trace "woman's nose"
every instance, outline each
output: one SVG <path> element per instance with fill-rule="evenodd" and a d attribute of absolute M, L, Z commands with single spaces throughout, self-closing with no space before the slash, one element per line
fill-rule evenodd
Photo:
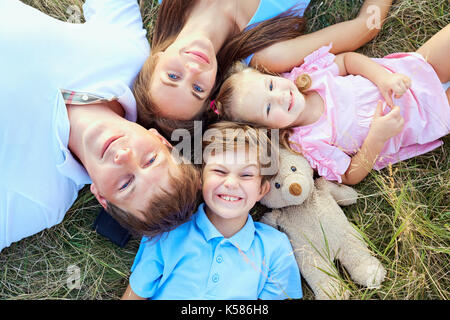
<path fill-rule="evenodd" d="M 194 74 L 199 74 L 197 73 L 201 72 L 200 66 L 196 63 L 191 61 L 189 61 L 185 64 L 185 68 L 190 71 L 190 72 Z"/>
<path fill-rule="evenodd" d="M 131 156 L 131 152 L 130 148 L 122 148 L 117 151 L 114 157 L 114 162 L 117 164 L 123 164 L 130 160 Z"/>

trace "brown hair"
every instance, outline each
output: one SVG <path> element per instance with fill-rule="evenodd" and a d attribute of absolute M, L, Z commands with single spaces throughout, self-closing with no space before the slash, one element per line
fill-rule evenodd
<path fill-rule="evenodd" d="M 246 150 L 256 151 L 258 154 L 258 161 L 260 168 L 268 168 L 272 165 L 275 164 L 275 172 L 271 174 L 265 174 L 261 169 L 262 182 L 268 181 L 275 176 L 278 170 L 279 160 L 278 145 L 272 142 L 266 128 L 262 127 L 254 126 L 244 123 L 225 121 L 221 121 L 210 126 L 205 134 L 211 133 L 211 139 L 203 138 L 202 150 L 205 152 L 206 148 L 212 151 L 212 153 L 217 150 L 222 151 L 235 150 L 244 143 Z M 274 161 L 275 163 L 261 163 L 261 158 L 269 155 L 270 161 Z M 215 130 L 220 131 L 220 134 L 214 134 Z M 203 161 L 203 166 L 205 165 L 205 161 Z"/>
<path fill-rule="evenodd" d="M 163 190 L 159 193 L 154 195 L 149 201 L 147 208 L 143 213 L 146 219 L 145 222 L 139 219 L 131 213 L 124 210 L 109 202 L 108 201 L 106 211 L 118 222 L 136 236 L 142 236 L 153 237 L 173 229 L 188 220 L 195 211 L 199 203 L 200 197 L 199 189 L 201 184 L 200 171 L 192 164 L 186 163 L 179 164 L 180 172 L 176 177 L 169 172 L 169 190 Z"/>
<path fill-rule="evenodd" d="M 169 140 L 172 130 L 179 128 L 184 128 L 191 131 L 193 127 L 193 121 L 172 120 L 161 116 L 158 107 L 152 99 L 149 90 L 153 72 L 157 62 L 157 53 L 166 49 L 175 39 L 185 24 L 186 20 L 197 0 L 166 0 L 160 5 L 151 42 L 151 55 L 147 60 L 136 78 L 133 89 L 137 104 L 138 118 L 137 122 L 147 128 L 154 127 Z M 244 58 L 277 42 L 294 38 L 302 34 L 305 26 L 305 18 L 297 16 L 300 8 L 294 7 L 271 19 L 262 22 L 243 32 L 237 32 L 225 41 L 224 47 L 220 49 L 217 57 L 218 69 L 215 85 L 211 92 L 210 97 L 214 96 L 220 87 L 223 76 L 234 61 Z M 211 100 L 206 99 L 203 110 L 209 106 Z"/>

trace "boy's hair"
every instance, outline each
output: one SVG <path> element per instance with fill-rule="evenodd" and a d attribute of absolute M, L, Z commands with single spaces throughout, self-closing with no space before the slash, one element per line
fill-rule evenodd
<path fill-rule="evenodd" d="M 203 140 L 203 153 L 205 156 L 205 151 L 210 151 L 213 156 L 215 150 L 222 152 L 232 150 L 236 151 L 240 147 L 244 146 L 247 152 L 256 152 L 258 156 L 259 169 L 262 179 L 261 183 L 268 181 L 274 177 L 278 171 L 279 159 L 278 144 L 271 141 L 266 128 L 253 126 L 243 123 L 226 121 L 222 121 L 211 125 L 205 133 Z M 265 168 L 272 168 L 271 174 L 264 171 Z M 266 160 L 270 159 L 270 162 L 262 161 L 263 157 L 267 157 Z M 202 165 L 205 166 L 205 160 Z"/>
<path fill-rule="evenodd" d="M 149 200 L 146 210 L 142 213 L 146 217 L 146 221 L 142 221 L 129 212 L 123 210 L 108 201 L 106 210 L 114 219 L 136 236 L 142 236 L 153 237 L 165 232 L 169 231 L 188 220 L 195 211 L 199 203 L 201 179 L 199 170 L 192 163 L 182 163 L 178 165 L 180 170 L 178 176 L 172 175 L 169 170 L 169 190 L 162 190 Z"/>
<path fill-rule="evenodd" d="M 174 129 L 183 128 L 192 132 L 193 121 L 187 120 L 172 120 L 160 115 L 159 108 L 153 101 L 149 90 L 157 60 L 158 53 L 164 51 L 176 38 L 183 27 L 192 9 L 196 3 L 196 0 L 173 0 L 161 2 L 151 40 L 151 55 L 144 64 L 135 81 L 133 91 L 136 99 L 138 115 L 137 122 L 146 128 L 154 127 L 168 139 Z M 234 34 L 225 41 L 225 45 L 220 49 L 220 53 L 217 57 L 218 65 L 218 71 L 214 87 L 202 110 L 206 110 L 211 102 L 210 98 L 216 94 L 222 82 L 223 76 L 234 61 L 244 58 L 277 42 L 297 37 L 302 34 L 305 26 L 305 19 L 298 15 L 300 7 L 295 6 L 271 19 L 262 22 L 249 28 L 244 32 L 238 32 L 236 24 Z"/>

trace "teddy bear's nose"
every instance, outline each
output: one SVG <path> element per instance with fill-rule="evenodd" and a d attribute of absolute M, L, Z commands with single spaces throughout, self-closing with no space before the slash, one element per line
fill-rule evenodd
<path fill-rule="evenodd" d="M 291 194 L 295 196 L 299 196 L 302 192 L 302 189 L 300 185 L 297 183 L 292 183 L 289 188 L 290 195 Z"/>

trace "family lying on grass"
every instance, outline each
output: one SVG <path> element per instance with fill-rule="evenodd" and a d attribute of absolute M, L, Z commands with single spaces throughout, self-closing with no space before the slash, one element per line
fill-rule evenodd
<path fill-rule="evenodd" d="M 159 8 L 150 51 L 137 0 L 87 0 L 82 7 L 86 23 L 74 25 L 54 19 L 18 1 L 8 0 L 0 3 L 1 70 L 9 76 L 1 80 L 0 106 L 1 110 L 0 249 L 61 222 L 83 186 L 88 184 L 99 203 L 122 225 L 143 238 L 133 266 L 129 285 L 123 298 L 186 299 L 281 299 L 302 297 L 300 275 L 287 235 L 252 219 L 248 211 L 268 192 L 270 175 L 263 174 L 258 155 L 274 147 L 258 127 L 281 129 L 282 143 L 304 156 L 320 176 L 346 184 L 358 184 L 372 170 L 425 153 L 441 145 L 440 138 L 448 134 L 450 122 L 449 91 L 446 84 L 450 79 L 450 26 L 445 27 L 413 53 L 394 53 L 381 59 L 371 59 L 353 52 L 376 36 L 379 30 L 368 26 L 370 7 L 376 6 L 382 22 L 392 2 L 387 0 L 366 0 L 356 18 L 304 35 L 305 20 L 302 16 L 310 1 L 283 1 L 257 0 L 241 1 L 163 0 Z M 201 168 L 176 158 L 170 139 L 173 130 L 182 128 L 191 130 L 194 120 L 203 120 L 222 133 L 221 138 L 204 145 L 204 150 L 224 150 L 205 154 Z"/>

